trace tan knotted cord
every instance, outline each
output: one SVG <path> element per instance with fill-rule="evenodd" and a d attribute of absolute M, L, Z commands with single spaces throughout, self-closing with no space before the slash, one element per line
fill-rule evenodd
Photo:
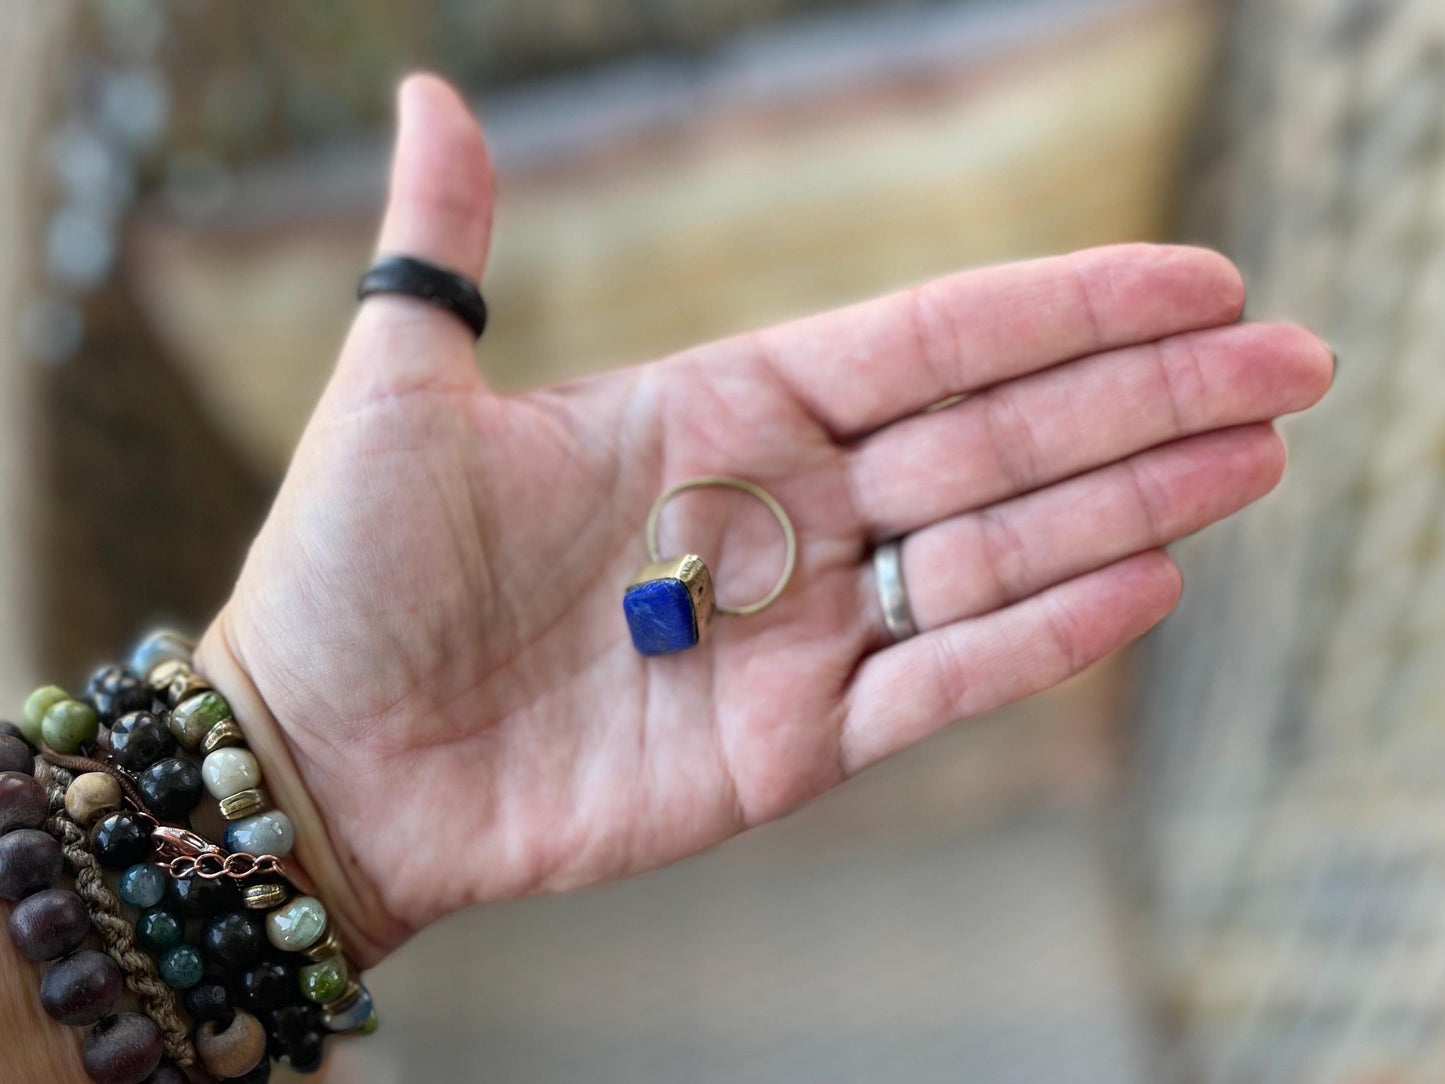
<path fill-rule="evenodd" d="M 182 1068 L 194 1065 L 197 1056 L 173 991 L 162 981 L 152 958 L 137 947 L 133 927 L 122 914 L 120 901 L 106 884 L 100 865 L 87 846 L 87 834 L 65 811 L 65 794 L 73 779 L 71 773 L 37 756 L 35 777 L 45 787 L 52 810 L 46 828 L 60 841 L 65 859 L 74 872 L 77 894 L 84 900 L 109 956 L 120 966 L 130 989 L 136 994 L 147 1014 L 161 1031 L 167 1055 Z"/>

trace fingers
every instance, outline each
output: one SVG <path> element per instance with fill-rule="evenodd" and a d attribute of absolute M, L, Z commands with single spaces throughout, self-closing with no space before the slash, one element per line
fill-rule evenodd
<path fill-rule="evenodd" d="M 1164 546 L 1236 511 L 1270 491 L 1281 478 L 1286 458 L 1283 442 L 1269 425 L 1261 424 L 1188 438 L 985 510 L 947 519 L 905 537 L 902 550 L 904 579 L 911 592 L 911 608 L 918 627 L 927 630 L 996 610 L 1047 588 L 1134 554 Z"/>
<path fill-rule="evenodd" d="M 476 282 L 482 277 L 490 239 L 493 201 L 493 176 L 483 136 L 464 101 L 452 87 L 433 75 L 415 75 L 405 79 L 398 92 L 398 125 L 388 199 L 378 245 L 378 255 L 408 255 L 449 268 Z M 419 299 L 388 294 L 371 296 L 361 304 L 354 332 L 343 354 L 340 376 L 390 393 L 449 381 L 476 382 L 472 332 L 456 316 Z"/>
<path fill-rule="evenodd" d="M 838 437 L 853 437 L 949 398 L 1091 353 L 1232 322 L 1241 314 L 1245 292 L 1239 273 L 1223 256 L 1201 249 L 1136 244 L 1107 247 L 1047 259 L 964 272 L 898 294 L 760 332 L 754 342 L 800 400 Z"/>
<path fill-rule="evenodd" d="M 1324 394 L 1332 378 L 1333 362 L 1329 348 L 1308 332 L 1287 325 L 1233 325 L 1098 355 L 992 388 L 951 407 L 904 420 L 861 441 L 851 453 L 850 472 L 856 509 L 875 537 L 891 537 L 1103 465 L 1182 436 L 1269 419 L 1310 406 Z"/>
<path fill-rule="evenodd" d="M 845 773 L 853 773 L 953 722 L 985 712 L 1060 682 L 1147 631 L 1173 609 L 1182 587 L 1178 570 L 1164 553 L 1154 550 L 1089 573 L 989 615 L 955 623 L 922 634 L 869 656 L 860 667 L 850 691 L 840 738 L 840 757 Z"/>

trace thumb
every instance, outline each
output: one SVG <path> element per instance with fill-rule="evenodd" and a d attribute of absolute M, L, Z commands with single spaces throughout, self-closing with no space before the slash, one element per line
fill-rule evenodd
<path fill-rule="evenodd" d="M 390 194 L 378 247 L 379 255 L 408 255 L 448 267 L 476 283 L 483 274 L 490 236 L 493 199 L 492 170 L 483 137 L 466 104 L 451 86 L 433 75 L 419 74 L 404 79 L 398 94 L 398 131 L 390 182 Z"/>
<path fill-rule="evenodd" d="M 390 179 L 390 189 L 378 246 L 378 256 L 403 255 L 431 262 L 478 283 L 484 270 L 490 239 L 494 197 L 492 170 L 484 139 L 465 102 L 449 84 L 434 75 L 418 74 L 403 80 L 398 93 L 398 127 Z M 363 301 L 339 366 L 338 377 L 360 377 L 363 384 L 379 384 L 389 390 L 447 380 L 449 375 L 476 380 L 471 331 L 454 315 L 425 301 L 401 295 L 377 294 Z"/>

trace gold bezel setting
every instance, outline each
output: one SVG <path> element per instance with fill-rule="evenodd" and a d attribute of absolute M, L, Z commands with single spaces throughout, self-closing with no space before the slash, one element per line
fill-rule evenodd
<path fill-rule="evenodd" d="M 645 655 L 663 655 L 695 646 L 705 639 L 717 609 L 712 580 L 706 565 L 695 553 L 676 558 L 648 563 L 640 568 L 624 592 L 624 610 L 635 647 Z"/>

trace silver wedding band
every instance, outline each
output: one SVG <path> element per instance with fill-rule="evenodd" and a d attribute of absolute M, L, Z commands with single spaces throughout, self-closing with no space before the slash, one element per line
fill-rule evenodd
<path fill-rule="evenodd" d="M 913 618 L 907 595 L 902 566 L 901 539 L 884 543 L 875 549 L 873 559 L 876 587 L 886 629 L 891 641 L 895 643 L 917 635 L 918 629 Z"/>

